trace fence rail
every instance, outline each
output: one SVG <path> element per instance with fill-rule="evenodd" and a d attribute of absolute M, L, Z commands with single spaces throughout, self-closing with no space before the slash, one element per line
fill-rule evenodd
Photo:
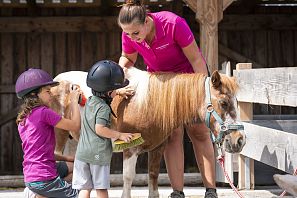
<path fill-rule="evenodd" d="M 291 67 L 259 69 L 251 69 L 251 64 L 242 63 L 237 65 L 234 75 L 238 81 L 240 89 L 238 96 L 241 118 L 244 122 L 245 130 L 247 138 L 246 145 L 241 153 L 239 161 L 239 188 L 252 189 L 254 186 L 254 166 L 253 160 L 256 160 L 278 169 L 292 174 L 297 166 L 297 148 L 296 144 L 297 140 L 297 120 L 284 120 L 280 121 L 276 120 L 253 120 L 253 108 L 252 103 L 260 103 L 272 105 L 279 105 L 297 107 L 297 67 Z"/>

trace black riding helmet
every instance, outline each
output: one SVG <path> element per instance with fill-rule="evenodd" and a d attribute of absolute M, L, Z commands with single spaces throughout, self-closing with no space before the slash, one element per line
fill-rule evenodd
<path fill-rule="evenodd" d="M 103 61 L 96 62 L 91 68 L 88 73 L 87 78 L 87 86 L 91 88 L 93 90 L 97 92 L 106 92 L 110 91 L 127 86 L 130 82 L 128 80 L 124 78 L 124 73 L 122 68 L 116 63 L 112 61 L 108 60 L 101 60 Z"/>

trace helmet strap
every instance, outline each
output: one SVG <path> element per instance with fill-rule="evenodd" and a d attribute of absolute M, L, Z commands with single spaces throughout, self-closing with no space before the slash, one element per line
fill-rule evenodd
<path fill-rule="evenodd" d="M 92 89 L 92 93 L 93 95 L 98 97 L 104 100 L 109 107 L 110 107 L 112 115 L 116 118 L 117 118 L 117 117 L 113 111 L 111 107 L 111 103 L 113 98 L 106 92 L 98 92 Z"/>

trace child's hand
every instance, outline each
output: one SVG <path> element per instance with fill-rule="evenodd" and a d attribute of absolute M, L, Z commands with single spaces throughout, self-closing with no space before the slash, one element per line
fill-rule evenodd
<path fill-rule="evenodd" d="M 132 88 L 128 86 L 123 88 L 117 89 L 115 92 L 117 93 L 115 94 L 125 98 L 126 99 L 128 99 L 129 96 L 133 96 L 135 92 L 134 89 L 133 90 Z"/>
<path fill-rule="evenodd" d="M 118 139 L 123 141 L 126 142 L 130 142 L 132 138 L 133 137 L 131 133 L 121 133 L 120 131 L 118 138 Z"/>
<path fill-rule="evenodd" d="M 75 84 L 71 86 L 70 93 L 70 102 L 74 104 L 78 104 L 79 98 L 82 93 L 82 90 L 81 90 L 79 85 L 75 85 Z"/>

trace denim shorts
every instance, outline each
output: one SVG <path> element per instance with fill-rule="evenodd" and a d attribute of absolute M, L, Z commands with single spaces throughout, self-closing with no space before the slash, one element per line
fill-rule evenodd
<path fill-rule="evenodd" d="M 37 194 L 47 197 L 60 198 L 74 198 L 78 197 L 78 195 L 79 191 L 75 189 L 72 189 L 72 186 L 58 176 L 54 179 L 53 180 L 45 181 L 31 182 L 25 183 L 26 187 L 27 187 L 32 191 Z"/>

